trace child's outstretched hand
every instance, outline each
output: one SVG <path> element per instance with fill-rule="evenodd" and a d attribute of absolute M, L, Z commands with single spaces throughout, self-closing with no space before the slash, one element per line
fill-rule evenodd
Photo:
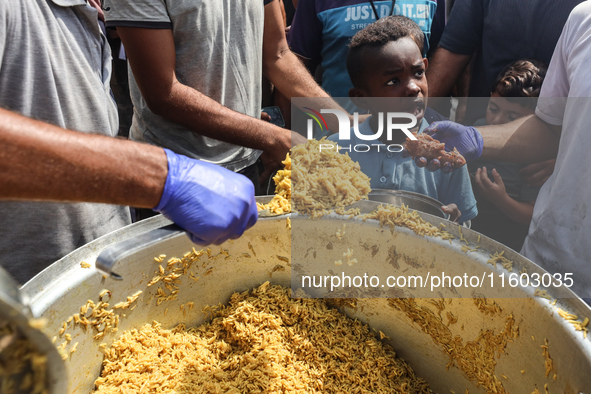
<path fill-rule="evenodd" d="M 494 203 L 497 203 L 505 199 L 507 195 L 505 186 L 501 176 L 496 169 L 492 169 L 492 174 L 494 182 L 490 180 L 488 176 L 486 166 L 481 168 L 477 169 L 475 176 L 475 181 L 478 188 L 485 198 Z"/>
<path fill-rule="evenodd" d="M 458 208 L 457 205 L 452 203 L 452 204 L 445 205 L 441 207 L 442 211 L 445 213 L 450 215 L 449 220 L 455 222 L 458 220 L 461 215 L 461 213 Z"/>

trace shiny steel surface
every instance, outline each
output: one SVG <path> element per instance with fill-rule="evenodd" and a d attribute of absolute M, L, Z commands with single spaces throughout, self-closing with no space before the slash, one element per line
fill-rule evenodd
<path fill-rule="evenodd" d="M 428 196 L 418 193 L 407 191 L 383 189 L 374 189 L 370 192 L 368 197 L 370 201 L 375 201 L 398 206 L 404 205 L 408 206 L 410 210 L 415 210 L 444 218 L 450 217 L 440 209 L 444 204 L 437 200 Z"/>
<path fill-rule="evenodd" d="M 232 293 L 252 288 L 266 281 L 286 286 L 298 283 L 304 260 L 311 264 L 316 273 L 326 275 L 335 269 L 334 261 L 342 257 L 344 250 L 351 246 L 359 263 L 350 268 L 351 274 L 381 270 L 394 249 L 399 271 L 405 272 L 417 266 L 440 267 L 453 271 L 502 273 L 503 269 L 486 263 L 491 253 L 502 251 L 514 262 L 515 271 L 525 268 L 530 272 L 544 272 L 539 267 L 511 250 L 477 233 L 428 214 L 420 214 L 424 219 L 436 225 L 443 224 L 457 238 L 451 241 L 419 236 L 404 227 L 383 228 L 374 220 L 351 219 L 333 214 L 316 220 L 292 213 L 292 232 L 286 228 L 286 216 L 262 219 L 239 239 L 211 248 L 212 258 L 201 262 L 193 268 L 197 281 L 182 277 L 178 299 L 156 305 L 156 286 L 146 286 L 160 266 L 153 258 L 160 255 L 181 257 L 194 246 L 183 232 L 146 242 L 132 253 L 112 254 L 113 269 L 124 278 L 116 281 L 94 269 L 82 269 L 79 262 L 85 261 L 94 265 L 98 256 L 118 243 L 169 225 L 169 220 L 159 216 L 142 221 L 94 241 L 54 264 L 25 285 L 21 290 L 31 301 L 32 313 L 48 318 L 47 335 L 56 335 L 64 321 L 89 299 L 95 300 L 104 288 L 111 292 L 111 304 L 123 301 L 138 290 L 142 290 L 135 309 L 124 311 L 118 333 L 109 332 L 101 340 L 93 340 L 93 332 L 75 328 L 69 330 L 78 346 L 66 363 L 69 373 L 69 393 L 89 393 L 100 372 L 102 359 L 101 342 L 108 346 L 126 330 L 157 320 L 167 329 L 183 321 L 189 326 L 203 323 L 207 317 L 201 312 L 204 306 L 227 302 Z M 502 383 L 510 393 L 528 393 L 547 384 L 551 392 L 591 392 L 591 342 L 557 314 L 557 306 L 582 318 L 591 316 L 590 308 L 564 287 L 547 293 L 559 301 L 555 307 L 547 299 L 535 297 L 533 288 L 508 289 L 507 294 L 493 300 L 504 310 L 500 315 L 486 315 L 476 308 L 472 299 L 477 293 L 456 291 L 465 298 L 454 298 L 447 308 L 460 320 L 449 329 L 466 343 L 475 339 L 482 330 L 500 331 L 504 326 L 506 314 L 512 313 L 521 332 L 498 358 L 495 373 L 508 376 Z M 407 315 L 391 307 L 386 298 L 358 299 L 356 309 L 342 308 L 343 312 L 366 323 L 385 334 L 398 355 L 410 363 L 418 374 L 427 380 L 435 392 L 461 392 L 480 393 L 485 392 L 456 367 L 446 368 L 449 358 Z M 546 377 L 541 347 L 547 338 L 558 380 Z M 364 213 L 375 209 L 379 203 L 363 201 L 356 204 Z M 460 250 L 466 242 L 479 245 L 479 250 L 468 253 Z M 437 312 L 428 299 L 418 300 L 425 307 Z M 346 233 L 340 240 L 334 235 L 346 224 Z M 190 301 L 196 304 L 190 312 L 180 307 Z"/>
<path fill-rule="evenodd" d="M 24 296 L 19 290 L 17 282 L 12 279 L 9 274 L 0 267 L 0 326 L 8 324 L 17 329 L 18 334 L 24 336 L 30 341 L 40 354 L 44 354 L 47 358 L 48 386 L 50 394 L 60 394 L 65 393 L 67 389 L 66 374 L 66 368 L 56 348 L 45 334 L 37 329 L 29 325 L 29 320 L 34 317 L 31 312 L 28 306 L 28 297 Z M 9 338 L 0 338 L 0 360 L 3 356 L 2 353 L 11 342 L 16 339 L 16 335 L 13 335 Z M 12 362 L 12 360 L 2 360 L 5 362 Z"/>
<path fill-rule="evenodd" d="M 168 239 L 173 238 L 184 232 L 184 230 L 175 224 L 171 224 L 163 227 L 154 229 L 128 240 L 122 241 L 107 248 L 96 258 L 95 268 L 101 273 L 108 276 L 113 279 L 118 280 L 123 280 L 122 276 L 114 272 L 113 269 L 116 263 L 125 258 L 138 253 L 142 251 L 145 247 L 157 242 L 164 242 Z"/>

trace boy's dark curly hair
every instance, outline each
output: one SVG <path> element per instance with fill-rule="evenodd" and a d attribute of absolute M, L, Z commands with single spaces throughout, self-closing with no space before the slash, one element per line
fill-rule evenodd
<path fill-rule="evenodd" d="M 412 20 L 404 16 L 398 15 L 382 18 L 369 25 L 354 35 L 350 43 L 346 61 L 348 73 L 354 86 L 358 86 L 365 69 L 365 62 L 363 58 L 367 49 L 374 49 L 382 47 L 388 43 L 404 37 L 409 37 L 414 40 L 422 54 L 424 45 L 424 34 L 420 27 Z"/>
<path fill-rule="evenodd" d="M 510 100 L 513 98 L 519 98 L 528 97 L 535 98 L 539 96 L 541 89 L 542 83 L 546 74 L 547 68 L 545 64 L 536 60 L 518 60 L 507 66 L 499 75 L 493 85 L 492 90 L 509 101 L 523 103 L 528 103 L 527 107 L 535 107 L 536 100 Z"/>

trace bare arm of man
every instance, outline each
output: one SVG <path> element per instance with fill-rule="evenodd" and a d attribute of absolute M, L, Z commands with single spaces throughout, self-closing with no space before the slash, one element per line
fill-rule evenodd
<path fill-rule="evenodd" d="M 275 86 L 279 90 L 288 98 L 297 97 L 329 97 L 327 93 L 317 84 L 310 73 L 295 54 L 289 49 L 281 19 L 281 11 L 278 1 L 273 1 L 265 6 L 265 14 L 263 42 L 263 73 Z"/>
<path fill-rule="evenodd" d="M 160 201 L 168 171 L 166 154 L 162 148 L 104 136 L 87 134 L 65 130 L 49 124 L 27 118 L 5 110 L 0 109 L 0 199 L 68 201 L 107 203 L 148 208 L 154 208 Z"/>
<path fill-rule="evenodd" d="M 313 77 L 316 70 L 316 69 L 320 63 L 318 60 L 310 59 L 300 55 L 294 52 L 294 54 L 298 59 L 310 73 Z"/>
<path fill-rule="evenodd" d="M 535 115 L 530 115 L 505 124 L 478 127 L 464 126 L 455 122 L 447 121 L 435 122 L 425 129 L 425 133 L 444 143 L 447 150 L 457 149 L 465 158 L 468 162 L 479 157 L 494 161 L 503 161 L 528 164 L 556 158 L 562 127 L 548 124 Z M 419 167 L 426 167 L 433 172 L 441 168 L 445 171 L 450 171 L 449 166 L 441 166 L 438 160 L 434 159 L 430 161 L 424 157 L 419 157 L 414 160 Z"/>
<path fill-rule="evenodd" d="M 308 103 L 299 107 L 311 106 L 312 108 L 337 109 L 346 113 L 348 112 L 339 105 L 319 86 L 298 56 L 291 51 L 287 42 L 281 19 L 281 11 L 277 1 L 273 1 L 265 6 L 265 24 L 263 40 L 263 73 L 289 101 L 294 97 L 311 98 Z M 329 130 L 334 132 L 338 131 L 338 119 L 334 116 L 327 116 L 326 119 Z M 312 98 L 321 98 L 316 101 Z"/>
<path fill-rule="evenodd" d="M 505 161 L 525 163 L 535 163 L 557 157 L 558 147 L 561 131 L 561 127 L 548 124 L 535 115 L 525 117 L 521 118 L 507 124 L 477 127 L 481 134 L 484 142 L 484 147 L 482 153 L 482 158 L 497 161 Z"/>
<path fill-rule="evenodd" d="M 153 112 L 202 135 L 235 144 L 261 150 L 272 157 L 276 163 L 284 159 L 292 144 L 291 132 L 266 122 L 234 111 L 222 105 L 198 91 L 179 82 L 175 73 L 176 57 L 174 40 L 171 29 L 150 29 L 123 27 L 117 27 L 124 46 L 135 78 L 143 96 L 149 107 Z"/>
<path fill-rule="evenodd" d="M 472 55 L 464 55 L 455 53 L 443 48 L 439 47 L 435 52 L 429 63 L 429 67 L 426 72 L 429 88 L 429 97 L 446 97 L 451 91 L 460 78 L 470 61 Z"/>
<path fill-rule="evenodd" d="M 87 134 L 63 129 L 0 109 L 0 200 L 32 200 L 106 203 L 155 209 L 188 231 L 193 242 L 203 245 L 214 243 L 219 244 L 230 238 L 237 238 L 257 221 L 257 210 L 253 185 L 247 178 L 216 165 L 182 156 L 155 146 L 103 136 Z"/>

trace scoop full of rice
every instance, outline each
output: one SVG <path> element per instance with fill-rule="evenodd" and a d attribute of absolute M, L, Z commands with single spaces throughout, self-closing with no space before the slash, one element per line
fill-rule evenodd
<path fill-rule="evenodd" d="M 368 194 L 371 190 L 370 185 L 370 178 L 362 172 L 358 163 L 353 161 L 348 154 L 340 154 L 336 148 L 336 143 L 323 138 L 319 140 L 311 140 L 306 144 L 292 148 L 292 156 L 293 164 L 291 177 L 293 185 L 292 196 L 292 202 L 296 210 L 301 213 L 308 214 L 314 217 L 328 212 L 333 209 L 347 206 L 362 199 L 367 199 Z"/>
<path fill-rule="evenodd" d="M 271 201 L 267 204 L 263 204 L 257 203 L 258 209 L 263 210 L 268 209 L 271 213 L 282 214 L 291 212 L 291 158 L 289 154 L 287 154 L 286 159 L 282 162 L 284 166 L 283 170 L 279 170 L 273 179 L 276 186 L 275 191 L 275 195 Z"/>

